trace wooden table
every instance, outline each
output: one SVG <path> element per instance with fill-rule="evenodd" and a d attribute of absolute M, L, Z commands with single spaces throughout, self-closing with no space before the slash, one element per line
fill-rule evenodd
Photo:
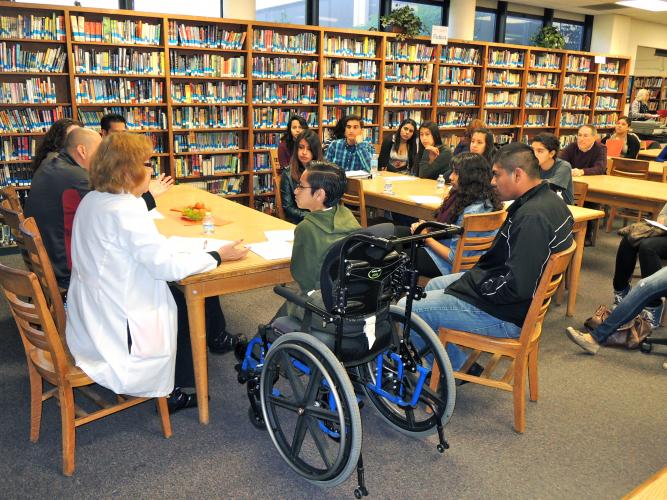
<path fill-rule="evenodd" d="M 205 298 L 292 281 L 289 269 L 290 259 L 267 261 L 250 251 L 245 259 L 233 262 L 224 263 L 212 271 L 191 276 L 177 283 L 186 297 L 193 355 L 196 389 L 198 397 L 199 419 L 203 425 L 209 422 L 208 382 L 207 373 L 207 352 L 204 304 Z M 265 241 L 264 230 L 294 229 L 292 224 L 262 213 L 205 191 L 184 185 L 177 185 L 157 199 L 158 209 L 165 219 L 155 221 L 160 232 L 166 236 L 179 236 L 202 237 L 201 224 L 186 226 L 180 219 L 180 214 L 170 210 L 201 202 L 211 209 L 216 219 L 231 222 L 216 228 L 213 238 L 227 240 L 244 239 L 246 243 Z"/>
<path fill-rule="evenodd" d="M 667 167 L 667 162 L 649 161 L 649 175 L 648 179 L 652 181 L 662 182 L 664 173 L 664 171 Z"/>
<path fill-rule="evenodd" d="M 397 175 L 383 172 L 375 179 L 368 179 L 362 181 L 366 205 L 427 220 L 432 218 L 440 203 L 431 203 L 417 204 L 411 197 L 416 195 L 423 196 L 436 196 L 443 197 L 445 193 L 439 193 L 436 189 L 436 181 L 427 179 L 418 179 L 393 182 L 393 194 L 384 193 L 384 187 L 385 177 Z M 570 268 L 570 281 L 566 315 L 570 316 L 574 315 L 576 308 L 576 297 L 584 249 L 587 221 L 600 219 L 604 217 L 603 211 L 569 205 L 569 208 L 573 216 L 574 221 L 573 230 L 574 238 L 577 245 Z M 580 176 L 577 180 L 587 178 Z"/>
<path fill-rule="evenodd" d="M 662 148 L 658 149 L 653 149 L 641 150 L 639 151 L 637 159 L 648 160 L 652 160 L 656 159 L 659 154 L 661 153 L 662 149 Z"/>
<path fill-rule="evenodd" d="M 647 180 L 634 179 L 604 175 L 578 176 L 575 181 L 588 183 L 588 191 L 586 197 L 586 201 L 603 204 L 619 208 L 630 208 L 651 214 L 655 218 L 667 201 L 667 183 L 660 183 Z"/>

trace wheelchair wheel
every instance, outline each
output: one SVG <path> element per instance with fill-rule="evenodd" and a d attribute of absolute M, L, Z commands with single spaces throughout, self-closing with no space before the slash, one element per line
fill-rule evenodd
<path fill-rule="evenodd" d="M 305 333 L 296 332 L 283 335 L 273 343 L 266 356 L 261 378 L 260 397 L 264 417 L 269 434 L 280 454 L 290 467 L 310 482 L 322 486 L 335 486 L 345 481 L 356 467 L 361 452 L 362 432 L 360 413 L 355 393 L 347 373 L 333 353 L 319 340 Z"/>
<path fill-rule="evenodd" d="M 418 437 L 436 433 L 438 418 L 443 426 L 447 424 L 453 412 L 455 403 L 455 382 L 450 362 L 445 350 L 436 335 L 426 322 L 413 313 L 410 319 L 411 335 L 402 344 L 387 351 L 382 355 L 382 376 L 381 387 L 392 396 L 398 396 L 398 392 L 402 390 L 402 400 L 408 400 L 418 390 L 419 370 L 403 372 L 402 380 L 398 380 L 399 369 L 397 359 L 401 354 L 400 349 L 407 349 L 418 364 L 428 372 L 415 406 L 398 403 L 372 389 L 368 385 L 377 385 L 377 359 L 359 367 L 366 394 L 380 415 L 388 424 L 404 434 Z M 392 305 L 390 311 L 395 330 L 401 339 L 406 318 L 403 309 Z M 435 390 L 430 388 L 434 365 L 439 369 L 439 387 Z"/>

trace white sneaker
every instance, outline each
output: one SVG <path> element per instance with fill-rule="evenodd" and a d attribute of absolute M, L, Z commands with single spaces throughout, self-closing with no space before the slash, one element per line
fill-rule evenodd
<path fill-rule="evenodd" d="M 600 347 L 599 343 L 597 341 L 591 334 L 578 331 L 572 327 L 567 327 L 567 337 L 588 353 L 593 355 L 597 353 Z"/>

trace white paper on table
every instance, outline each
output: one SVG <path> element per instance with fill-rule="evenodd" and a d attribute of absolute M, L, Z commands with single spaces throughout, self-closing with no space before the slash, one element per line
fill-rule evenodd
<path fill-rule="evenodd" d="M 266 242 L 252 243 L 246 246 L 254 253 L 267 260 L 276 260 L 280 259 L 291 258 L 292 252 L 292 242 L 280 241 L 264 241 Z"/>
<path fill-rule="evenodd" d="M 151 219 L 156 220 L 161 220 L 165 218 L 158 210 L 154 208 L 155 209 L 150 210 L 148 213 Z"/>
<path fill-rule="evenodd" d="M 349 171 L 345 172 L 347 178 L 366 178 L 370 176 L 370 173 L 364 170 L 353 170 Z"/>
<path fill-rule="evenodd" d="M 431 204 L 433 205 L 442 203 L 442 198 L 435 196 L 415 195 L 409 196 L 413 201 L 419 205 L 426 204 Z"/>
<path fill-rule="evenodd" d="M 388 176 L 385 178 L 391 179 L 392 182 L 409 181 L 414 181 L 418 179 L 418 177 L 411 176 L 405 175 L 397 175 L 395 176 Z"/>
<path fill-rule="evenodd" d="M 647 219 L 644 219 L 645 222 L 652 226 L 660 229 L 667 232 L 667 226 L 664 225 L 659 223 L 659 222 Z"/>
<path fill-rule="evenodd" d="M 294 241 L 294 229 L 290 229 L 286 230 L 269 230 L 264 232 L 265 236 L 266 236 L 267 240 L 277 242 L 290 242 Z"/>
<path fill-rule="evenodd" d="M 204 251 L 208 252 L 217 250 L 224 245 L 231 242 L 228 240 L 222 240 L 213 238 L 195 237 L 190 237 L 170 236 L 168 240 L 172 248 L 177 252 L 181 252 L 188 253 Z"/>

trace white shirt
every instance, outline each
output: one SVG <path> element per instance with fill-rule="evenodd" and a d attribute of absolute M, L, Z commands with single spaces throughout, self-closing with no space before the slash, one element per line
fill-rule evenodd
<path fill-rule="evenodd" d="M 216 267 L 216 260 L 206 252 L 179 253 L 157 229 L 149 215 L 144 201 L 130 194 L 112 194 L 93 191 L 84 197 L 78 208 L 74 219 L 72 243 L 72 273 L 68 294 L 66 336 L 68 345 L 77 365 L 95 382 L 120 394 L 153 397 L 168 395 L 173 389 L 177 326 L 177 310 L 166 281 L 175 281 Z M 128 349 L 128 327 L 132 346 Z"/>

